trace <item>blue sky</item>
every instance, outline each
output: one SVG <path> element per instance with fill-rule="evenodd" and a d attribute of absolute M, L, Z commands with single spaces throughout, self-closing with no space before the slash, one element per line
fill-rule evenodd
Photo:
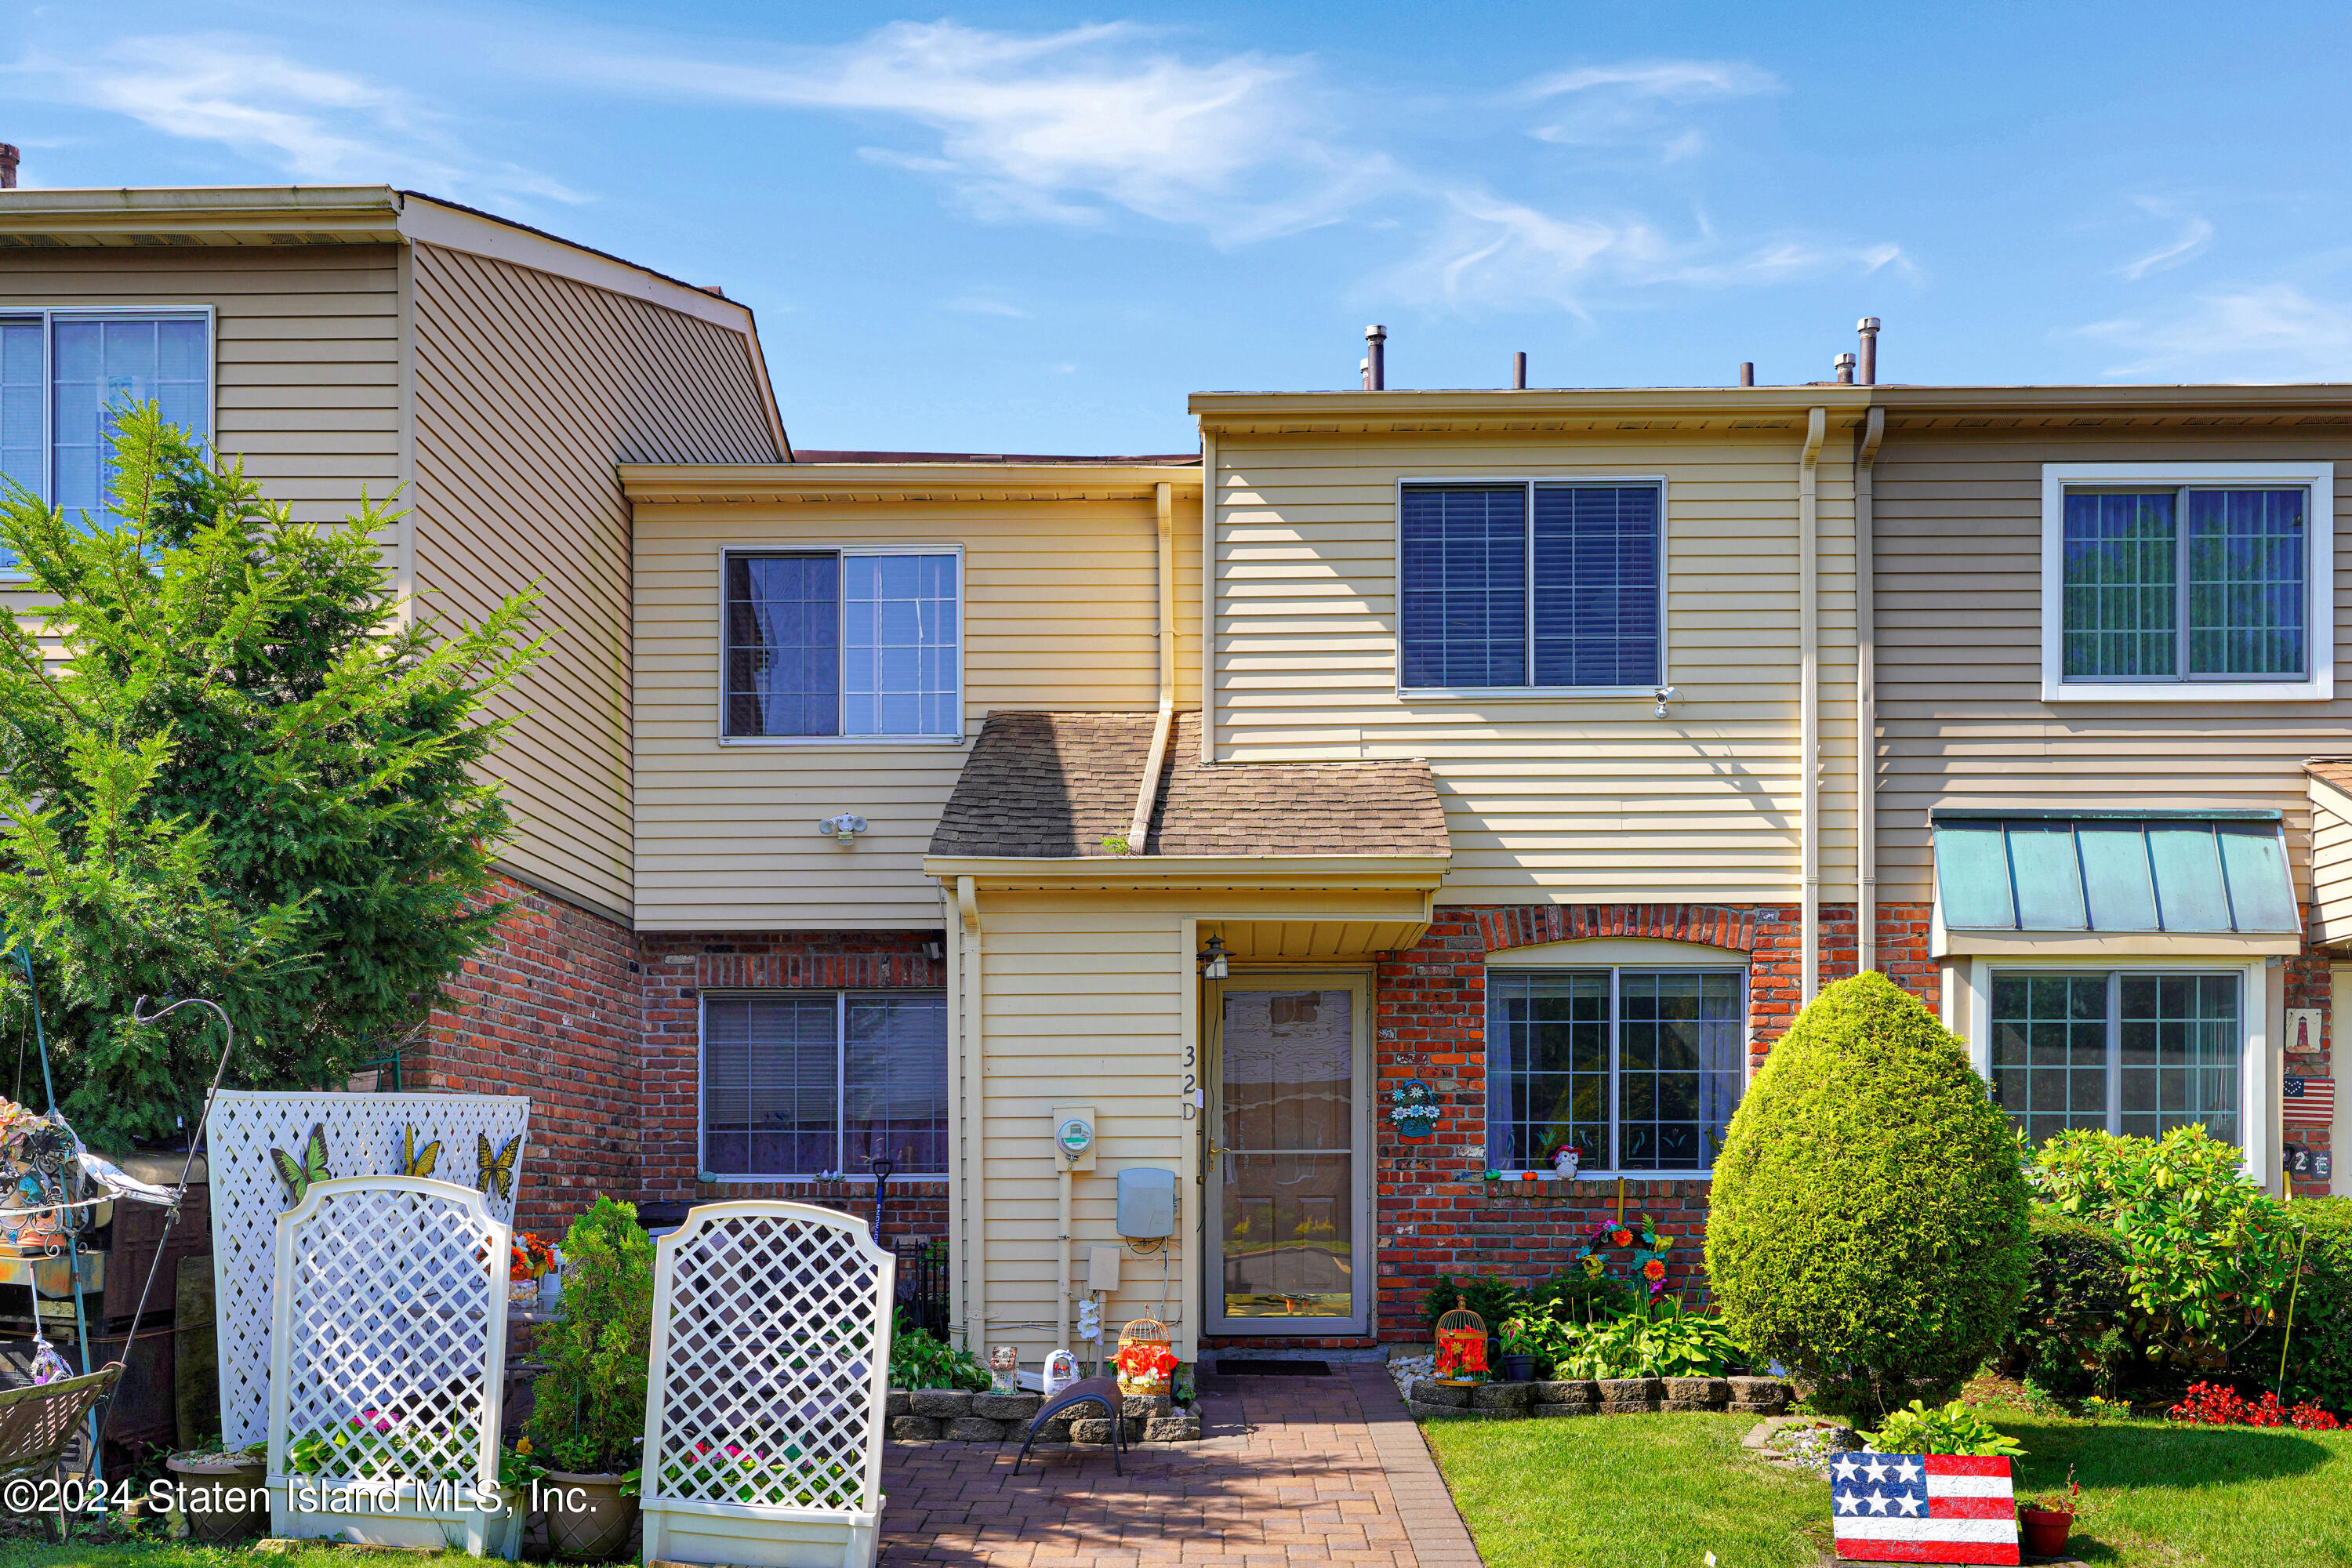
<path fill-rule="evenodd" d="M 754 306 L 791 431 L 803 447 L 1114 453 L 1190 449 L 1186 392 L 1349 385 L 1369 321 L 1388 325 L 1391 386 L 1505 385 L 1513 350 L 1528 351 L 1536 385 L 1722 384 L 1749 359 L 1767 383 L 1825 378 L 1860 314 L 1884 317 L 1884 379 L 1975 383 L 2352 380 L 2352 112 L 2339 81 L 2352 13 L 2332 6 L 2043 4 L 1944 7 L 1616 5 L 998 6 L 950 13 L 867 5 L 126 4 L 15 5 L 0 16 L 0 138 L 24 147 L 28 185 L 391 181 L 486 207 L 727 292 Z"/>

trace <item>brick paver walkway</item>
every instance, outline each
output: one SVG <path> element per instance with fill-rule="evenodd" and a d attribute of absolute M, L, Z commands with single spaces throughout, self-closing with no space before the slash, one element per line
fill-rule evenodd
<path fill-rule="evenodd" d="M 1011 1474 L 1014 1447 L 954 1444 L 892 1444 L 886 1451 L 883 1564 L 997 1568 L 1289 1568 L 1290 1564 L 1328 1562 L 1399 1568 L 1479 1568 L 1479 1560 L 1423 1442 L 1382 1367 L 1333 1364 L 1333 1376 L 1202 1378 L 1203 1441 L 1131 1449 L 1121 1479 L 1101 1448 L 1033 1454 L 1017 1479 Z"/>

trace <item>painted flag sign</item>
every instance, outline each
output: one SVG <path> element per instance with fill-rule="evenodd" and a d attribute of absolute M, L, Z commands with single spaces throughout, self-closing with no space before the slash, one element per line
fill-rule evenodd
<path fill-rule="evenodd" d="M 1922 1456 L 1847 1452 L 1831 1455 L 1832 1506 L 1835 1546 L 1839 1556 L 1853 1562 L 2017 1564 L 2021 1562 L 2010 1458 L 2003 1457 Z"/>
<path fill-rule="evenodd" d="M 2283 1121 L 2289 1122 L 2331 1124 L 2334 1115 L 2336 1086 L 2332 1079 L 2290 1075 L 2284 1078 L 2283 1089 Z"/>

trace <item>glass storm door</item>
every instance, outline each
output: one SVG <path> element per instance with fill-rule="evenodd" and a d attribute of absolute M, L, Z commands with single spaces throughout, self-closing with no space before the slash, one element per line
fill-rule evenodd
<path fill-rule="evenodd" d="M 1368 1225 L 1363 1150 L 1366 987 L 1350 976 L 1315 976 L 1281 985 L 1238 980 L 1218 987 L 1213 1016 L 1218 1025 L 1218 1102 L 1211 1113 L 1210 1273 L 1205 1291 L 1213 1331 L 1250 1333 L 1368 1331 L 1370 1252 L 1359 1252 Z"/>

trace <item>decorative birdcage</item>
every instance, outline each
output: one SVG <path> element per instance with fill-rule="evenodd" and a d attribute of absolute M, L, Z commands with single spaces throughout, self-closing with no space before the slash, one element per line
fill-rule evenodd
<path fill-rule="evenodd" d="M 1121 1393 L 1138 1396 L 1166 1395 L 1170 1391 L 1170 1379 L 1178 1363 L 1171 1341 L 1169 1327 L 1156 1319 L 1143 1318 L 1130 1321 L 1122 1331 L 1115 1361 Z"/>
<path fill-rule="evenodd" d="M 792 1568 L 820 1563 L 858 1568 L 874 1563 L 881 1499 L 879 1482 L 896 1261 L 853 1216 L 803 1204 L 754 1199 L 695 1207 L 681 1228 L 657 1240 L 649 1398 L 642 1458 L 643 1560 Z"/>
<path fill-rule="evenodd" d="M 441 1181 L 401 1175 L 316 1181 L 278 1225 L 268 1426 L 272 1534 L 280 1537 L 335 1536 L 362 1544 L 404 1547 L 457 1546 L 482 1556 L 497 1535 L 506 1554 L 517 1516 L 482 1504 L 497 1498 L 507 1309 L 508 1231 L 478 1191 Z"/>
<path fill-rule="evenodd" d="M 310 1135 L 319 1130 L 326 1178 L 413 1174 L 482 1190 L 486 1210 L 499 1224 L 510 1224 L 521 1184 L 530 1103 L 527 1097 L 435 1094 L 293 1093 L 221 1090 L 209 1115 L 206 1142 L 218 1344 L 218 1378 L 224 1441 L 233 1449 L 265 1437 L 270 1378 L 276 1225 L 297 1200 L 271 1156 L 283 1153 L 310 1181 Z M 485 1174 L 479 1151 L 488 1143 L 495 1172 Z"/>
<path fill-rule="evenodd" d="M 1481 1316 L 1472 1311 L 1458 1308 L 1442 1314 L 1436 1326 L 1436 1381 L 1458 1384 L 1480 1382 L 1489 1371 L 1487 1353 L 1487 1329 Z"/>

